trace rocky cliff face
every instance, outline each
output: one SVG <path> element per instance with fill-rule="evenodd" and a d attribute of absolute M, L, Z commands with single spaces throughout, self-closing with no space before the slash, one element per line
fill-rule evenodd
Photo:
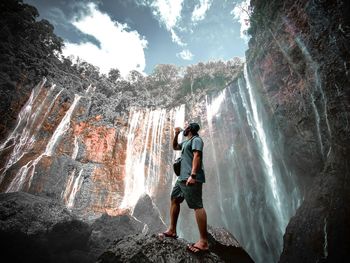
<path fill-rule="evenodd" d="M 297 176 L 304 200 L 301 206 L 288 225 L 284 239 L 284 249 L 279 262 L 344 262 L 349 249 L 349 210 L 346 205 L 349 199 L 349 128 L 348 124 L 349 116 L 349 47 L 350 28 L 348 12 L 350 7 L 346 1 L 293 1 L 273 2 L 254 0 L 252 4 L 254 9 L 252 20 L 253 26 L 251 30 L 253 34 L 247 53 L 247 60 L 252 81 L 258 88 L 269 117 L 275 123 L 272 136 L 283 143 L 283 158 Z"/>
<path fill-rule="evenodd" d="M 88 111 L 91 107 L 93 88 L 89 87 L 81 95 L 73 93 L 65 89 L 54 86 L 48 86 L 44 80 L 33 90 L 31 96 L 20 112 L 16 127 L 2 145 L 2 158 L 3 162 L 1 188 L 3 192 L 24 191 L 34 193 L 40 193 L 62 201 L 71 209 L 76 209 L 78 213 L 86 217 L 93 216 L 95 212 L 100 214 L 107 212 L 114 215 L 118 213 L 117 209 L 123 192 L 123 172 L 121 168 L 125 161 L 125 148 L 126 140 L 125 136 L 126 122 L 122 120 L 114 126 L 105 122 L 101 122 L 101 115 L 90 116 Z M 79 196 L 77 200 L 74 200 L 82 185 L 87 189 L 88 194 Z"/>

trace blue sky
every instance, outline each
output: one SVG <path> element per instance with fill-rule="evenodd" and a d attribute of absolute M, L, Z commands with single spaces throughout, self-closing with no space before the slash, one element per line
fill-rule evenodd
<path fill-rule="evenodd" d="M 55 33 L 64 39 L 65 43 L 64 56 L 73 55 L 99 67 L 102 73 L 106 73 L 112 68 L 118 68 L 125 77 L 130 70 L 137 70 L 149 75 L 157 64 L 174 64 L 178 66 L 185 66 L 211 60 L 228 60 L 234 57 L 244 57 L 248 38 L 242 33 L 248 27 L 247 14 L 241 8 L 250 3 L 248 0 L 122 0 L 25 0 L 23 1 L 34 6 L 38 9 L 41 18 L 49 20 L 55 26 Z"/>

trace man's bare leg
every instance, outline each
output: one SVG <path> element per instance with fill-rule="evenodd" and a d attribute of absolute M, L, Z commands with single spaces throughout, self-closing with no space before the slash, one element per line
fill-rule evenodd
<path fill-rule="evenodd" d="M 196 247 L 200 248 L 202 250 L 207 250 L 209 247 L 208 243 L 207 230 L 207 219 L 206 212 L 204 208 L 199 208 L 201 209 L 195 209 L 195 215 L 199 231 L 200 237 L 199 241 L 197 241 L 194 245 L 189 247 L 193 252 L 197 252 L 198 250 Z"/>
<path fill-rule="evenodd" d="M 171 200 L 170 213 L 170 224 L 169 228 L 164 232 L 166 233 L 173 236 L 176 236 L 176 231 L 177 221 L 179 216 L 180 210 L 180 204 L 178 200 L 177 199 L 173 199 Z"/>

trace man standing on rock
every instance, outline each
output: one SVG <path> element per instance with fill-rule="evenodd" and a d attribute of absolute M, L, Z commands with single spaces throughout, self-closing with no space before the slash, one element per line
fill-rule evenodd
<path fill-rule="evenodd" d="M 187 247 L 191 252 L 196 253 L 205 252 L 209 250 L 207 235 L 207 218 L 205 209 L 203 208 L 202 195 L 202 186 L 205 181 L 205 177 L 202 160 L 203 158 L 203 142 L 198 133 L 200 126 L 196 123 L 190 123 L 186 128 L 182 134 L 188 139 L 181 143 L 178 143 L 178 136 L 181 131 L 180 127 L 175 128 L 175 136 L 173 142 L 173 149 L 182 151 L 181 171 L 177 181 L 172 190 L 171 196 L 170 219 L 170 226 L 166 232 L 160 234 L 161 237 L 166 237 L 177 238 L 176 229 L 177 222 L 180 210 L 180 205 L 185 199 L 190 209 L 195 209 L 195 216 L 199 230 L 200 238 L 196 243 L 192 244 Z"/>

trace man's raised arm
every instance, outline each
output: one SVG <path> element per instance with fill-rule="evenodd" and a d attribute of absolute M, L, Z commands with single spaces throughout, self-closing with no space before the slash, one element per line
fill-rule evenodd
<path fill-rule="evenodd" d="M 181 131 L 182 130 L 178 127 L 176 127 L 175 130 L 175 135 L 173 141 L 173 150 L 181 150 L 181 148 L 179 144 L 178 143 L 178 136 Z"/>

